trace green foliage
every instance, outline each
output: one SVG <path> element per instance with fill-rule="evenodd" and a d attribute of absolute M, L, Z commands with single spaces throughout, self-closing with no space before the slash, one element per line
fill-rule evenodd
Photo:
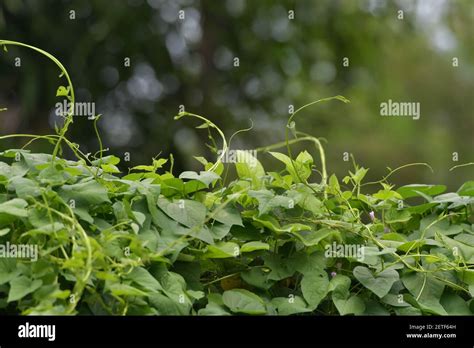
<path fill-rule="evenodd" d="M 442 193 L 443 186 L 408 185 L 394 190 L 386 182 L 376 194 L 356 193 L 361 180 L 354 180 L 354 189 L 340 185 L 334 177 L 315 194 L 294 177 L 290 166 L 279 173 L 288 176 L 288 189 L 282 189 L 278 180 L 257 181 L 242 175 L 224 186 L 222 177 L 209 171 L 176 177 L 163 168 L 144 166 L 134 169 L 134 173 L 144 175 L 121 177 L 102 169 L 103 163 L 67 160 L 44 155 L 11 150 L 1 153 L 4 159 L 0 168 L 0 243 L 39 245 L 37 262 L 26 259 L 0 259 L 0 306 L 3 313 L 40 314 L 139 314 L 171 315 L 278 314 L 282 315 L 317 313 L 347 315 L 372 313 L 376 301 L 379 314 L 470 314 L 474 281 L 474 230 L 472 222 L 473 195 L 468 182 L 456 193 Z M 364 246 L 362 260 L 353 255 L 327 255 L 326 251 L 333 243 Z M 171 181 L 181 187 L 194 180 L 203 183 L 197 190 L 160 190 Z"/>
<path fill-rule="evenodd" d="M 38 259 L 0 257 L 0 312 L 12 314 L 170 315 L 302 315 L 319 314 L 336 315 L 473 314 L 474 264 L 473 184 L 467 181 L 456 193 L 445 193 L 444 185 L 409 185 L 395 189 L 386 180 L 397 168 L 377 183 L 362 183 L 367 169 L 356 166 L 341 183 L 334 174 L 326 181 L 326 170 L 322 171 L 323 180 L 314 183 L 314 160 L 306 150 L 295 157 L 272 151 L 271 155 L 285 164 L 278 172 L 268 171 L 258 162 L 229 164 L 204 162 L 201 173 L 187 172 L 175 177 L 165 158 L 154 159 L 151 165 L 136 166 L 123 176 L 116 169 L 120 159 L 114 156 L 83 155 L 66 137 L 64 128 L 55 136 L 38 136 L 54 143 L 53 155 L 14 149 L 1 152 L 0 173 L 0 245 L 38 245 Z M 55 155 L 65 143 L 76 151 L 77 160 L 67 160 Z M 235 167 L 237 178 L 227 182 L 224 167 Z M 223 140 L 222 156 L 228 149 L 222 132 L 212 123 L 206 121 L 205 126 L 217 129 Z M 375 194 L 364 193 L 363 187 L 370 184 L 380 186 Z M 295 138 L 284 143 L 289 150 L 292 141 L 300 139 L 292 121 Z M 315 142 L 325 167 L 324 152 L 319 142 Z M 193 114 L 180 114 L 202 118 Z"/>

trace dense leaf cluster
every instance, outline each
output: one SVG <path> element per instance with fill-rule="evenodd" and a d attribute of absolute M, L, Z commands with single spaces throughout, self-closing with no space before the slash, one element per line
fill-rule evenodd
<path fill-rule="evenodd" d="M 297 131 L 294 120 L 296 113 L 313 104 L 334 99 L 348 103 L 344 97 L 338 96 L 309 103 L 293 113 L 287 123 L 285 142 L 259 149 L 258 153 L 268 153 L 282 164 L 273 171 L 265 170 L 257 158 L 245 151 L 236 151 L 234 164 L 222 164 L 230 143 L 216 125 L 199 115 L 182 112 L 175 119 L 190 115 L 205 122 L 197 128 L 207 129 L 216 154 L 221 153 L 214 164 L 196 156 L 205 168 L 199 172 L 173 173 L 173 159 L 155 158 L 151 164 L 136 166 L 123 176 L 118 167 L 120 159 L 112 155 L 105 156 L 95 119 L 94 126 L 100 145 L 98 156 L 82 153 L 78 145 L 67 139 L 66 134 L 73 121 L 73 106 L 54 135 L 11 134 L 0 138 L 23 137 L 32 138 L 23 148 L 0 151 L 0 313 L 15 314 L 172 315 L 289 315 L 293 314 L 360 315 L 474 314 L 474 181 L 468 181 L 455 192 L 447 193 L 444 185 L 411 185 L 395 188 L 386 181 L 399 167 L 377 182 L 363 182 L 368 170 L 354 164 L 354 170 L 340 181 L 334 174 L 328 178 L 323 147 L 318 139 Z M 74 106 L 74 90 L 68 72 L 54 56 L 36 47 L 12 41 L 0 40 L 0 46 L 12 45 L 30 48 L 48 57 L 59 67 L 69 87 L 59 86 L 57 95 L 69 99 Z M 310 152 L 304 151 L 293 158 L 290 145 L 306 140 L 314 144 L 319 153 L 322 165 L 316 166 Z M 46 140 L 55 145 L 51 154 L 33 153 L 26 149 L 34 140 Z M 61 159 L 62 145 L 67 145 L 78 159 L 72 160 Z M 210 129 L 218 131 L 222 141 L 222 151 L 217 150 Z M 377 185 L 379 189 L 375 194 L 367 194 L 367 185 Z M 271 151 L 286 145 L 288 155 Z M 228 172 L 235 169 L 235 179 L 228 182 Z M 312 182 L 317 172 L 321 175 L 321 182 Z"/>
<path fill-rule="evenodd" d="M 48 314 L 182 315 L 271 314 L 400 314 L 468 314 L 474 314 L 474 230 L 472 211 L 474 200 L 474 182 L 467 182 L 455 193 L 444 193 L 443 185 L 409 185 L 395 189 L 384 181 L 379 182 L 380 190 L 372 195 L 361 193 L 366 169 L 358 167 L 340 182 L 333 174 L 326 184 L 308 182 L 313 170 L 313 159 L 308 152 L 302 152 L 294 160 L 282 153 L 270 153 L 283 163 L 276 171 L 266 171 L 255 158 L 234 164 L 238 179 L 225 184 L 223 180 L 224 165 L 208 163 L 199 157 L 205 168 L 199 173 L 186 171 L 177 177 L 167 167 L 167 159 L 155 159 L 151 165 L 134 167 L 127 175 L 119 176 L 118 157 L 110 156 L 89 160 L 71 161 L 25 150 L 11 150 L 0 153 L 4 160 L 0 164 L 0 243 L 38 245 L 38 260 L 0 257 L 0 309 L 2 313 Z M 338 250 L 342 246 L 357 246 L 361 254 L 347 254 L 351 249 Z"/>

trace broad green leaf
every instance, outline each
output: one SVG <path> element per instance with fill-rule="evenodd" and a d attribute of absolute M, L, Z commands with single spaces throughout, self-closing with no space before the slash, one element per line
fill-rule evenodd
<path fill-rule="evenodd" d="M 163 292 L 172 300 L 181 305 L 187 313 L 190 309 L 192 304 L 187 294 L 186 289 L 186 282 L 182 276 L 174 272 L 165 272 L 160 278 L 160 282 L 163 288 Z"/>
<path fill-rule="evenodd" d="M 298 202 L 298 205 L 302 207 L 302 208 L 311 212 L 316 215 L 322 214 L 323 212 L 323 203 L 316 197 L 312 191 L 308 192 L 307 189 L 309 189 L 306 187 L 298 189 L 298 192 L 302 194 Z"/>
<path fill-rule="evenodd" d="M 446 236 L 455 235 L 461 233 L 464 229 L 459 225 L 450 225 L 448 220 L 444 219 L 440 220 L 437 215 L 430 215 L 423 218 L 420 222 L 420 230 L 425 238 L 430 238 L 435 237 L 436 233 L 440 233 Z"/>
<path fill-rule="evenodd" d="M 366 307 L 364 302 L 360 296 L 354 295 L 346 299 L 344 298 L 340 298 L 333 292 L 333 301 L 340 315 L 347 315 L 351 314 L 358 315 L 362 315 L 365 311 Z"/>
<path fill-rule="evenodd" d="M 301 288 L 304 298 L 308 304 L 310 309 L 316 309 L 320 302 L 325 298 L 329 291 L 329 282 L 327 274 L 324 270 L 319 269 L 315 269 L 311 272 L 305 273 L 301 282 Z"/>
<path fill-rule="evenodd" d="M 413 272 L 403 276 L 401 279 L 404 285 L 413 296 L 423 311 L 434 314 L 441 315 L 447 315 L 447 312 L 439 302 L 443 293 L 445 286 L 442 282 L 427 275 L 422 273 Z"/>
<path fill-rule="evenodd" d="M 260 297 L 253 293 L 247 290 L 243 289 L 233 289 L 224 292 L 222 298 L 223 302 L 232 312 L 237 313 L 242 313 L 246 314 L 257 315 L 266 314 L 266 309 L 265 305 L 263 301 Z"/>
<path fill-rule="evenodd" d="M 463 260 L 468 263 L 474 263 L 474 247 L 468 244 L 455 240 L 440 233 L 436 233 L 436 240 L 439 241 L 446 246 L 453 256 L 458 257 L 462 257 Z"/>
<path fill-rule="evenodd" d="M 27 178 L 15 177 L 9 180 L 8 187 L 9 191 L 15 191 L 18 197 L 21 198 L 36 197 L 41 194 L 41 190 L 37 182 Z"/>
<path fill-rule="evenodd" d="M 0 258 L 0 285 L 10 282 L 13 279 L 17 277 L 21 274 L 21 270 L 18 266 L 17 268 L 17 263 L 16 259 L 6 258 Z"/>
<path fill-rule="evenodd" d="M 169 217 L 187 227 L 193 228 L 194 227 L 203 225 L 206 217 L 207 208 L 201 203 L 196 201 L 190 200 L 177 200 L 172 202 L 164 198 L 159 198 L 158 201 L 158 207 L 164 211 Z"/>
<path fill-rule="evenodd" d="M 247 253 L 258 250 L 268 250 L 270 249 L 270 245 L 267 243 L 255 241 L 256 242 L 250 242 L 246 243 L 240 248 L 240 252 L 243 253 Z"/>
<path fill-rule="evenodd" d="M 60 196 L 68 203 L 72 200 L 76 201 L 76 205 L 85 204 L 99 204 L 107 202 L 110 202 L 107 191 L 104 187 L 96 181 L 92 180 L 71 185 L 63 185 L 59 192 Z"/>
<path fill-rule="evenodd" d="M 304 230 L 292 232 L 292 234 L 296 237 L 306 246 L 313 246 L 318 245 L 321 241 L 330 237 L 335 237 L 333 238 L 339 239 L 340 233 L 339 231 L 334 229 L 328 228 L 322 228 L 318 230 Z"/>
<path fill-rule="evenodd" d="M 258 191 L 250 190 L 248 194 L 249 196 L 257 199 L 259 204 L 258 210 L 260 216 L 265 214 L 276 208 L 280 208 L 291 209 L 295 206 L 295 201 L 288 197 L 280 195 L 276 195 L 270 190 L 263 189 Z"/>
<path fill-rule="evenodd" d="M 231 315 L 227 309 L 224 305 L 221 294 L 213 293 L 211 293 L 207 295 L 208 303 L 204 309 L 200 309 L 198 313 L 198 315 L 210 316 L 219 315 Z"/>
<path fill-rule="evenodd" d="M 162 287 L 158 280 L 153 277 L 147 270 L 141 267 L 137 267 L 132 270 L 132 272 L 127 275 L 127 279 L 128 279 L 148 290 L 155 291 L 163 290 L 162 289 Z"/>
<path fill-rule="evenodd" d="M 102 171 L 106 173 L 121 173 L 119 169 L 114 165 L 110 164 L 102 164 L 101 167 Z"/>
<path fill-rule="evenodd" d="M 422 214 L 429 210 L 437 205 L 436 203 L 426 203 L 424 204 L 407 207 L 406 210 L 410 212 L 412 214 Z"/>
<path fill-rule="evenodd" d="M 311 169 L 310 167 L 313 161 L 309 162 L 307 158 L 305 162 L 298 161 L 296 160 L 292 161 L 291 158 L 284 154 L 276 152 L 268 152 L 275 158 L 284 163 L 287 171 L 293 178 L 294 182 L 298 183 L 303 181 L 303 182 L 307 180 L 311 174 Z M 301 158 L 304 159 L 305 155 Z"/>
<path fill-rule="evenodd" d="M 311 165 L 314 163 L 313 157 L 305 150 L 301 152 L 300 152 L 296 158 L 295 161 L 302 164 L 310 166 Z"/>
<path fill-rule="evenodd" d="M 312 273 L 316 270 L 323 270 L 327 268 L 328 259 L 322 251 L 317 251 L 310 254 L 303 250 L 294 254 L 284 262 L 288 263 L 288 267 L 297 271 L 304 275 L 308 273 Z"/>
<path fill-rule="evenodd" d="M 102 164 L 116 165 L 120 163 L 120 158 L 117 157 L 113 155 L 108 155 L 96 160 L 94 160 L 90 163 L 95 166 L 98 166 Z"/>
<path fill-rule="evenodd" d="M 1 214 L 18 217 L 27 217 L 28 215 L 27 210 L 25 209 L 28 205 L 28 204 L 25 200 L 18 198 L 14 198 L 6 202 L 0 204 L 0 216 L 1 218 Z"/>
<path fill-rule="evenodd" d="M 183 304 L 176 300 L 174 300 L 160 293 L 154 293 L 149 295 L 148 299 L 151 305 L 158 310 L 159 315 L 173 316 L 180 315 L 188 315 L 189 313 L 190 307 L 187 303 Z"/>
<path fill-rule="evenodd" d="M 377 300 L 370 299 L 365 301 L 365 310 L 363 314 L 365 315 L 372 316 L 388 316 L 391 314 L 385 307 L 380 304 Z"/>
<path fill-rule="evenodd" d="M 461 196 L 468 196 L 473 197 L 474 195 L 474 181 L 467 181 L 458 189 L 457 193 Z"/>
<path fill-rule="evenodd" d="M 276 281 L 268 279 L 269 273 L 260 267 L 254 267 L 248 271 L 241 272 L 241 278 L 248 284 L 254 287 L 262 289 L 268 290 Z"/>
<path fill-rule="evenodd" d="M 307 308 L 307 304 L 305 302 L 301 297 L 297 296 L 293 296 L 287 298 L 281 297 L 277 297 L 272 299 L 271 303 L 276 309 L 279 315 L 290 315 L 294 314 L 301 313 L 311 312 L 311 309 Z"/>
<path fill-rule="evenodd" d="M 354 173 L 352 173 L 350 172 L 352 178 L 356 184 L 360 184 L 367 173 L 369 169 L 368 169 L 361 167 Z"/>
<path fill-rule="evenodd" d="M 373 195 L 373 197 L 381 200 L 398 199 L 402 199 L 402 197 L 398 192 L 387 189 L 379 190 L 379 191 Z"/>
<path fill-rule="evenodd" d="M 230 225 L 236 225 L 243 226 L 241 215 L 237 209 L 229 205 L 221 209 L 217 207 L 213 215 L 213 219 L 223 224 Z"/>
<path fill-rule="evenodd" d="M 347 276 L 339 274 L 336 275 L 336 276 L 329 281 L 329 286 L 328 291 L 333 293 L 337 298 L 348 298 L 349 296 L 349 289 L 351 285 L 351 280 L 352 279 Z"/>
<path fill-rule="evenodd" d="M 231 315 L 224 307 L 217 304 L 213 302 L 209 302 L 206 306 L 206 307 L 201 309 L 198 311 L 198 315 L 203 316 L 227 316 Z"/>
<path fill-rule="evenodd" d="M 353 273 L 356 279 L 363 285 L 374 293 L 380 298 L 381 298 L 388 294 L 393 284 L 399 279 L 399 275 L 397 271 L 392 269 L 387 269 L 375 275 L 366 267 L 360 266 L 354 267 Z"/>
<path fill-rule="evenodd" d="M 265 175 L 265 171 L 263 167 L 259 161 L 252 155 L 248 152 L 237 150 L 236 153 L 237 160 L 235 164 L 236 171 L 239 178 L 249 180 L 250 179 L 254 188 L 258 188 L 262 187 L 262 179 Z"/>
<path fill-rule="evenodd" d="M 333 174 L 329 177 L 328 186 L 328 191 L 334 195 L 338 195 L 340 191 L 340 185 L 336 175 L 334 174 Z"/>
<path fill-rule="evenodd" d="M 21 276 L 10 281 L 10 289 L 7 302 L 17 301 L 40 288 L 43 283 L 40 279 L 33 280 L 25 276 Z"/>
<path fill-rule="evenodd" d="M 411 218 L 411 214 L 406 210 L 401 210 L 391 209 L 386 212 L 385 217 L 385 223 L 391 224 L 395 223 L 406 222 L 410 220 Z"/>
<path fill-rule="evenodd" d="M 427 195 L 434 196 L 443 193 L 446 189 L 446 185 L 434 185 L 415 184 L 407 185 L 401 187 L 396 190 L 404 199 L 412 197 L 419 196 L 419 192 Z"/>
<path fill-rule="evenodd" d="M 447 193 L 435 197 L 433 201 L 433 202 L 440 203 L 452 203 L 448 205 L 448 209 L 453 209 L 462 206 L 466 206 L 470 204 L 474 203 L 474 197 L 464 196 L 460 196 L 459 194 L 455 193 Z"/>
<path fill-rule="evenodd" d="M 473 315 L 469 308 L 468 303 L 460 296 L 454 293 L 444 292 L 440 300 L 441 304 L 449 315 Z"/>
<path fill-rule="evenodd" d="M 207 252 L 202 256 L 205 258 L 210 258 L 214 259 L 223 258 L 231 258 L 235 257 L 239 255 L 240 251 L 238 244 L 231 242 L 219 242 L 214 245 L 209 245 Z"/>
<path fill-rule="evenodd" d="M 470 285 L 474 285 L 474 270 L 472 269 L 467 269 L 457 272 L 458 276 L 459 279 L 465 283 Z"/>
<path fill-rule="evenodd" d="M 215 222 L 210 229 L 210 235 L 211 233 L 213 239 L 218 240 L 220 240 L 230 233 L 231 227 L 230 225 L 223 224 L 216 222 Z"/>
<path fill-rule="evenodd" d="M 220 176 L 213 172 L 207 171 L 201 171 L 199 174 L 195 172 L 191 171 L 185 171 L 187 172 L 183 172 L 179 175 L 179 179 L 182 179 L 197 180 L 205 184 L 207 188 L 211 183 L 212 183 L 217 180 L 220 179 Z"/>
<path fill-rule="evenodd" d="M 119 283 L 113 283 L 107 287 L 113 295 L 118 296 L 133 296 L 146 297 L 148 294 L 145 292 L 127 284 Z"/>
<path fill-rule="evenodd" d="M 269 244 L 263 242 L 255 241 L 251 241 L 253 242 L 244 243 L 246 244 L 242 245 L 240 251 L 241 253 L 250 252 L 258 250 L 269 250 L 270 247 Z"/>
<path fill-rule="evenodd" d="M 281 255 L 277 254 L 270 253 L 263 256 L 264 262 L 267 267 L 271 269 L 271 273 L 269 274 L 268 279 L 273 280 L 279 280 L 290 277 L 295 273 L 296 269 L 294 264 L 288 262 L 288 260 L 283 258 Z"/>
<path fill-rule="evenodd" d="M 410 307 L 410 304 L 405 301 L 403 295 L 404 294 L 392 294 L 390 293 L 381 298 L 381 302 L 388 304 L 395 307 Z"/>
<path fill-rule="evenodd" d="M 272 231 L 278 234 L 289 233 L 293 233 L 305 230 L 311 230 L 311 226 L 305 225 L 298 223 L 294 223 L 286 225 L 281 227 L 277 219 L 272 216 L 268 215 L 263 216 L 258 218 L 254 216 L 253 220 Z"/>

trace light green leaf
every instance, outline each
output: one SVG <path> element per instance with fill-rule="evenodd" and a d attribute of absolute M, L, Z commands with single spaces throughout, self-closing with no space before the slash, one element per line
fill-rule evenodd
<path fill-rule="evenodd" d="M 161 197 L 158 201 L 158 207 L 166 213 L 169 217 L 187 227 L 192 228 L 198 226 L 204 225 L 207 210 L 205 206 L 201 203 L 196 201 L 190 200 L 177 200 L 173 202 Z"/>
<path fill-rule="evenodd" d="M 179 176 L 179 179 L 182 179 L 197 180 L 203 183 L 208 187 L 211 183 L 221 178 L 220 177 L 220 176 L 213 172 L 209 171 L 201 171 L 199 174 L 195 172 L 191 171 L 184 171 L 186 172 L 182 172 Z"/>
<path fill-rule="evenodd" d="M 3 228 L 5 229 L 0 229 L 0 237 L 6 235 L 10 232 L 10 228 Z"/>
<path fill-rule="evenodd" d="M 246 244 L 242 245 L 240 252 L 242 253 L 246 252 L 250 252 L 258 250 L 269 250 L 270 247 L 269 244 L 263 242 L 255 241 L 251 241 L 253 242 L 244 243 Z"/>
<path fill-rule="evenodd" d="M 401 187 L 396 190 L 404 199 L 417 196 L 420 196 L 419 193 L 420 192 L 424 194 L 432 196 L 440 194 L 446 190 L 446 185 L 434 185 L 414 184 L 406 185 Z"/>
<path fill-rule="evenodd" d="M 151 275 L 145 268 L 137 267 L 132 270 L 132 272 L 127 275 L 127 279 L 128 279 L 148 290 L 157 291 L 162 290 L 162 287 L 158 280 Z"/>
<path fill-rule="evenodd" d="M 113 283 L 107 287 L 111 292 L 113 295 L 118 296 L 134 296 L 145 297 L 149 294 L 132 286 L 126 284 L 118 283 Z"/>
<path fill-rule="evenodd" d="M 263 215 L 267 213 L 273 209 L 281 207 L 287 209 L 292 209 L 295 205 L 295 201 L 288 197 L 280 195 L 276 195 L 270 190 L 263 189 L 258 191 L 250 190 L 248 194 L 249 196 L 257 199 L 259 203 L 259 207 L 258 208 L 259 212 L 259 216 Z"/>
<path fill-rule="evenodd" d="M 429 313 L 440 315 L 447 315 L 447 312 L 439 302 L 445 287 L 444 283 L 431 277 L 426 274 L 415 272 L 404 275 L 401 279 L 404 285 L 409 291 L 420 305 L 421 309 Z"/>
<path fill-rule="evenodd" d="M 231 226 L 229 225 L 223 224 L 216 222 L 215 222 L 210 229 L 210 235 L 211 233 L 213 239 L 220 240 L 226 236 L 230 232 Z"/>
<path fill-rule="evenodd" d="M 71 185 L 63 185 L 60 190 L 59 193 L 64 200 L 68 203 L 72 199 L 76 200 L 76 205 L 81 204 L 99 204 L 107 202 L 111 202 L 108 197 L 107 190 L 100 184 L 96 181 L 92 180 L 91 181 L 83 182 Z"/>
<path fill-rule="evenodd" d="M 461 196 L 467 196 L 474 197 L 474 181 L 467 181 L 458 189 L 457 193 Z"/>
<path fill-rule="evenodd" d="M 40 288 L 43 283 L 42 280 L 37 279 L 33 280 L 25 276 L 21 276 L 10 281 L 10 289 L 8 298 L 7 302 L 17 301 L 29 294 Z"/>
<path fill-rule="evenodd" d="M 237 209 L 231 206 L 226 206 L 225 208 L 221 209 L 217 207 L 214 215 L 213 216 L 214 220 L 227 225 L 236 225 L 243 226 L 241 215 Z"/>
<path fill-rule="evenodd" d="M 385 217 L 385 223 L 391 224 L 395 223 L 406 222 L 410 220 L 411 216 L 410 212 L 406 210 L 402 210 L 400 211 L 395 209 L 391 209 L 386 212 Z"/>
<path fill-rule="evenodd" d="M 265 305 L 263 301 L 260 297 L 253 293 L 247 290 L 243 289 L 233 289 L 224 292 L 222 298 L 224 303 L 232 312 L 237 313 L 242 313 L 246 314 L 257 315 L 266 314 L 266 309 Z"/>
<path fill-rule="evenodd" d="M 20 217 L 27 217 L 28 215 L 27 210 L 25 209 L 28 205 L 28 204 L 25 200 L 18 198 L 14 198 L 6 202 L 0 204 L 0 214 L 4 214 L 6 215 Z"/>
<path fill-rule="evenodd" d="M 252 185 L 254 188 L 258 188 L 262 187 L 262 177 L 266 175 L 263 167 L 259 161 L 252 155 L 249 152 L 238 150 L 236 152 L 237 161 L 235 165 L 238 177 L 245 180 L 251 179 Z"/>
<path fill-rule="evenodd" d="M 350 314 L 361 315 L 365 312 L 366 307 L 364 302 L 358 295 L 354 295 L 347 299 L 342 298 L 338 298 L 334 293 L 333 296 L 333 301 L 340 315 L 346 315 Z"/>
<path fill-rule="evenodd" d="M 291 158 L 284 154 L 276 152 L 269 152 L 272 156 L 284 163 L 287 171 L 293 178 L 294 182 L 298 183 L 307 180 L 311 174 L 311 169 L 312 159 L 307 152 L 305 156 L 304 153 L 300 159 L 301 161 L 296 160 L 292 161 Z"/>
<path fill-rule="evenodd" d="M 305 302 L 301 297 L 297 296 L 296 296 L 286 298 L 282 297 L 277 297 L 272 299 L 271 303 L 276 309 L 279 315 L 290 315 L 294 314 L 301 313 L 311 312 L 312 310 L 308 308 Z"/>
<path fill-rule="evenodd" d="M 329 282 L 327 274 L 324 270 L 320 269 L 314 269 L 314 270 L 305 274 L 301 282 L 301 288 L 304 299 L 308 302 L 310 309 L 316 309 L 320 302 L 325 298 L 329 291 Z"/>
<path fill-rule="evenodd" d="M 469 308 L 468 303 L 461 297 L 455 293 L 451 293 L 445 292 L 442 296 L 440 300 L 441 304 L 449 315 L 473 315 Z"/>
<path fill-rule="evenodd" d="M 399 275 L 397 271 L 392 269 L 387 269 L 379 273 L 374 276 L 370 270 L 366 267 L 360 266 L 354 267 L 353 273 L 356 279 L 363 285 L 374 293 L 380 298 L 381 298 L 388 294 L 393 284 L 399 279 Z"/>
<path fill-rule="evenodd" d="M 254 267 L 247 271 L 241 272 L 240 276 L 246 283 L 254 287 L 261 289 L 267 290 L 276 282 L 269 279 L 269 273 L 263 270 L 262 267 Z"/>
<path fill-rule="evenodd" d="M 239 255 L 239 248 L 238 244 L 231 242 L 219 242 L 214 245 L 209 245 L 208 248 L 207 252 L 202 256 L 205 258 L 228 258 L 235 257 Z"/>
<path fill-rule="evenodd" d="M 298 238 L 306 246 L 313 246 L 317 245 L 324 239 L 331 237 L 335 237 L 340 236 L 340 232 L 337 230 L 329 228 L 322 228 L 318 230 L 305 230 L 292 232 L 292 234 Z"/>

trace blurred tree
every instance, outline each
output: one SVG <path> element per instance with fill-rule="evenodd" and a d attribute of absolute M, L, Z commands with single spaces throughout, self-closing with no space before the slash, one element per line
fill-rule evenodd
<path fill-rule="evenodd" d="M 342 160 L 344 152 L 352 153 L 361 164 L 371 168 L 369 178 L 378 178 L 385 173 L 385 166 L 395 167 L 410 162 L 429 162 L 435 169 L 434 175 L 421 168 L 413 168 L 397 174 L 396 182 L 447 182 L 453 187 L 472 177 L 472 166 L 448 172 L 453 165 L 474 161 L 474 102 L 472 95 L 474 84 L 474 4 L 470 0 L 402 1 L 374 0 L 340 1 L 294 1 L 134 0 L 110 2 L 105 0 L 54 0 L 36 1 L 2 0 L 0 7 L 0 38 L 25 42 L 42 48 L 58 57 L 69 70 L 74 82 L 78 101 L 93 101 L 103 117 L 99 121 L 105 144 L 111 152 L 120 156 L 127 152 L 131 154 L 131 165 L 146 162 L 159 153 L 174 153 L 177 160 L 177 170 L 198 168 L 191 155 L 203 154 L 213 159 L 204 145 L 207 134 L 182 121 L 172 121 L 181 104 L 189 111 L 205 115 L 222 127 L 227 136 L 249 125 L 249 118 L 253 119 L 254 129 L 237 137 L 232 147 L 250 149 L 283 140 L 290 105 L 297 107 L 320 98 L 340 94 L 351 100 L 351 105 L 333 102 L 306 109 L 297 119 L 297 129 L 327 139 L 328 167 L 342 177 L 351 164 Z M 11 47 L 0 55 L 0 107 L 8 107 L 8 111 L 0 113 L 0 131 L 4 134 L 18 132 L 49 133 L 59 118 L 54 114 L 55 92 L 61 81 L 54 65 L 32 51 Z M 419 120 L 403 117 L 380 117 L 380 103 L 388 101 L 420 102 L 422 115 Z M 84 117 L 76 117 L 71 132 L 72 138 L 87 151 L 94 152 L 98 149 L 91 122 Z M 2 141 L 0 148 L 19 147 L 20 143 Z M 35 143 L 36 149 L 45 151 L 47 144 Z M 15 57 L 21 58 L 21 66 L 15 66 Z M 459 162 L 453 162 L 453 152 L 458 154 Z M 268 156 L 262 155 L 262 161 L 272 161 Z"/>

